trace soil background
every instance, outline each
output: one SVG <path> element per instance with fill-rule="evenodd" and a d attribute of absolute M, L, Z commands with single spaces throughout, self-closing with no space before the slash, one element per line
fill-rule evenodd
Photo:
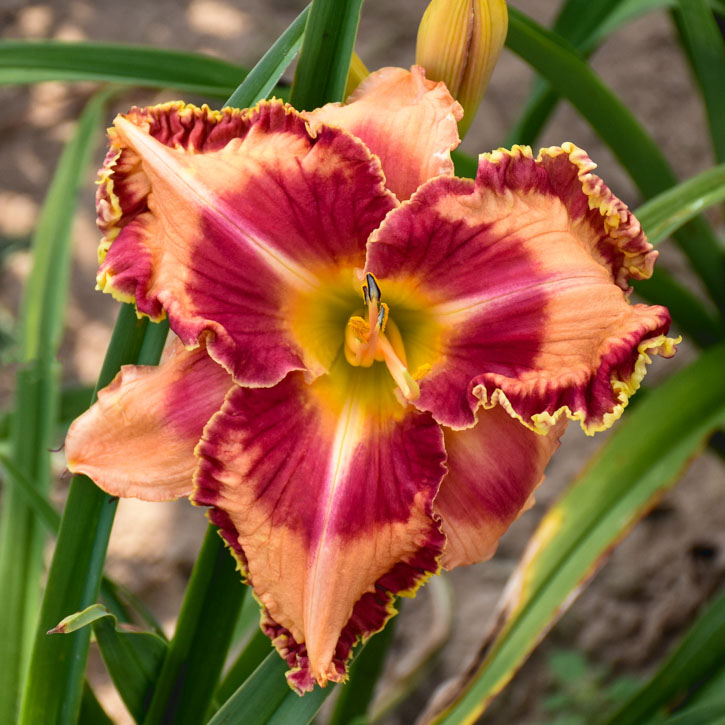
<path fill-rule="evenodd" d="M 642 676 L 653 668 L 722 579 L 725 572 L 725 479 L 721 463 L 708 452 L 696 460 L 682 480 L 634 530 L 482 720 L 488 723 L 553 723 L 559 715 L 581 717 L 606 694 L 607 683 L 623 675 Z M 53 0 L 37 3 L 0 0 L 0 27 L 3 38 L 47 38 L 137 43 L 200 51 L 251 67 L 304 6 L 303 0 L 124 0 Z M 476 651 L 502 589 L 543 512 L 604 440 L 603 434 L 592 440 L 571 426 L 537 496 L 538 505 L 521 517 L 503 538 L 495 558 L 487 563 L 454 571 L 446 579 L 452 590 L 453 622 L 449 632 L 431 586 L 407 603 L 398 621 L 394 651 L 384 682 L 395 684 L 423 648 L 432 629 L 443 627 L 445 645 L 407 704 L 383 717 L 388 725 L 411 723 L 437 684 L 459 671 Z M 96 84 L 41 83 L 31 87 L 0 87 L 0 334 L 11 334 L 23 280 L 31 263 L 25 248 L 63 143 Z M 667 14 L 656 12 L 614 35 L 593 57 L 592 64 L 651 133 L 683 179 L 713 164 L 702 106 Z M 202 512 L 185 503 L 153 504 L 124 499 L 120 505 L 109 551 L 108 572 L 144 597 L 170 634 L 188 575 L 206 525 Z M 117 310 L 116 302 L 94 290 L 98 234 L 94 225 L 92 173 L 75 222 L 72 291 L 61 357 L 65 382 L 95 382 Z M 366 0 L 357 49 L 369 68 L 391 65 L 409 66 L 414 60 L 415 35 L 426 0 Z M 500 146 L 522 108 L 533 78 L 529 68 L 505 50 L 476 120 L 462 147 L 473 154 Z M 591 129 L 563 102 L 540 140 L 543 147 L 573 140 L 600 164 L 599 174 L 633 209 L 641 202 L 633 185 Z M 577 651 L 592 689 L 579 693 L 563 682 L 551 653 Z M 131 722 L 94 654 L 90 673 L 108 710 L 119 724 Z M 116 111 L 178 98 L 177 92 L 128 89 L 108 112 L 108 124 Z M 552 0 L 512 0 L 511 5 L 549 25 L 560 3 Z M 645 384 L 651 386 L 692 359 L 686 341 L 675 361 L 655 362 Z M 659 262 L 697 287 L 675 247 L 665 243 Z M 11 400 L 12 348 L 5 347 L 0 383 L 0 405 Z M 541 702 L 564 688 L 565 699 L 545 709 Z M 59 476 L 54 498 L 61 505 L 68 484 Z M 64 464 L 60 453 L 56 463 L 60 475 Z M 96 155 L 99 165 L 104 155 L 99 145 Z"/>

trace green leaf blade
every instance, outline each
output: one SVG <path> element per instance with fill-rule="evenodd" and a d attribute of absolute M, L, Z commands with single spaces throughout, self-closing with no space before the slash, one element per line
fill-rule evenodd
<path fill-rule="evenodd" d="M 725 163 L 705 171 L 657 195 L 638 208 L 635 213 L 652 244 L 656 246 L 669 236 L 676 232 L 706 209 L 725 200 Z M 635 290 L 649 301 L 667 306 L 675 322 L 684 333 L 702 347 L 708 346 L 722 339 L 725 334 L 725 321 L 717 315 L 716 311 L 706 305 L 665 270 L 658 267 L 650 280 L 634 283 Z"/>
<path fill-rule="evenodd" d="M 362 0 L 313 0 L 305 29 L 305 37 L 299 59 L 291 94 L 291 104 L 299 110 L 312 110 L 328 102 L 343 100 L 359 22 Z"/>
<path fill-rule="evenodd" d="M 83 688 L 83 679 L 90 635 L 85 629 L 64 637 L 50 637 L 45 633 L 70 612 L 81 610 L 97 601 L 107 545 L 117 501 L 100 490 L 86 476 L 75 476 L 72 480 L 45 589 L 27 682 L 24 691 L 20 722 L 24 725 L 45 725 L 48 721 L 63 725 L 73 725 L 77 719 Z M 123 364 L 137 364 L 149 324 L 148 319 L 139 319 L 132 306 L 122 304 L 96 389 L 108 385 Z M 83 577 L 74 576 L 79 571 L 85 572 Z M 152 325 L 152 331 L 164 326 Z"/>
<path fill-rule="evenodd" d="M 255 66 L 229 98 L 225 105 L 234 107 L 243 108 L 251 107 L 261 100 L 268 97 L 275 87 L 283 74 L 299 51 L 304 36 L 305 28 L 309 12 L 309 5 L 298 16 Z"/>
<path fill-rule="evenodd" d="M 20 366 L 16 379 L 15 412 L 11 422 L 12 446 L 10 460 L 23 480 L 20 486 L 9 487 L 4 491 L 0 528 L 0 609 L 0 661 L 13 664 L 0 669 L 0 722 L 14 722 L 19 693 L 30 652 L 40 598 L 43 547 L 45 535 L 44 524 L 25 497 L 25 493 L 40 499 L 46 498 L 50 480 L 50 450 L 54 445 L 53 438 L 58 394 L 56 357 L 66 302 L 70 261 L 70 228 L 78 190 L 92 150 L 93 132 L 98 125 L 107 96 L 101 93 L 88 103 L 71 139 L 64 149 L 43 206 L 33 241 L 33 266 L 23 297 L 19 338 Z M 27 481 L 34 491 L 24 490 L 27 486 Z"/>
<path fill-rule="evenodd" d="M 392 643 L 397 619 L 395 618 L 386 624 L 385 629 L 368 640 L 364 649 L 357 658 L 354 664 L 350 669 L 350 681 L 342 688 L 328 725 L 347 725 L 360 719 L 364 720 L 368 714 L 377 682 L 383 670 L 388 651 Z"/>
<path fill-rule="evenodd" d="M 209 526 L 187 589 L 174 636 L 171 641 L 154 688 L 150 706 L 143 722 L 149 725 L 160 723 L 173 723 L 193 725 L 202 721 L 210 706 L 231 640 L 230 635 L 234 628 L 246 591 L 234 561 L 214 526 Z"/>
<path fill-rule="evenodd" d="M 156 633 L 135 630 L 119 624 L 115 616 L 106 608 L 98 604 L 94 604 L 84 610 L 64 618 L 49 634 L 64 634 L 73 632 L 90 625 L 95 635 L 102 657 L 117 690 L 134 719 L 138 723 L 142 722 L 152 687 L 162 663 L 169 644 Z"/>
<path fill-rule="evenodd" d="M 675 324 L 681 333 L 700 347 L 708 347 L 722 340 L 725 335 L 725 321 L 708 305 L 682 284 L 664 268 L 658 266 L 650 280 L 634 281 L 632 286 L 637 294 L 648 302 L 666 306 Z"/>
<path fill-rule="evenodd" d="M 253 635 L 227 673 L 215 694 L 215 699 L 222 703 L 226 702 L 270 653 L 271 642 L 262 630 L 258 628 Z"/>
<path fill-rule="evenodd" d="M 251 725 L 266 723 L 290 691 L 285 679 L 286 663 L 276 652 L 270 652 L 238 690 L 229 698 L 208 723 L 208 725 L 233 725 L 237 723 L 247 723 Z"/>
<path fill-rule="evenodd" d="M 645 196 L 649 197 L 675 184 L 677 179 L 656 144 L 621 101 L 602 82 L 575 50 L 554 33 L 546 30 L 518 11 L 511 7 L 507 46 L 535 69 L 559 92 L 571 102 L 610 147 Z"/>
<path fill-rule="evenodd" d="M 705 107 L 716 157 L 720 163 L 725 162 L 725 41 L 716 22 L 707 0 L 677 0 L 675 15 L 681 39 L 690 59 L 705 102 Z"/>
<path fill-rule="evenodd" d="M 606 19 L 622 4 L 623 0 L 566 0 L 562 5 L 552 27 L 553 32 L 564 38 L 575 48 L 584 54 L 590 49 L 592 36 Z M 515 144 L 534 145 L 538 137 L 555 109 L 561 96 L 546 83 L 538 79 L 534 84 L 532 92 L 518 121 L 508 134 L 504 146 L 509 147 Z"/>
<path fill-rule="evenodd" d="M 719 164 L 661 193 L 644 203 L 635 213 L 646 232 L 649 240 L 655 246 L 696 216 L 706 209 L 725 200 L 725 164 Z"/>
<path fill-rule="evenodd" d="M 673 8 L 679 0 L 595 0 L 591 2 L 584 0 L 568 0 L 562 7 L 552 29 L 557 34 L 564 38 L 584 56 L 588 56 L 613 34 L 629 23 L 648 13 Z M 544 82 L 538 79 L 519 119 L 508 135 L 504 147 L 519 144 L 534 145 L 561 98 L 560 94 Z M 710 0 L 709 5 L 724 10 L 722 0 Z"/>
<path fill-rule="evenodd" d="M 45 496 L 40 493 L 34 485 L 12 459 L 0 452 L 0 467 L 5 471 L 6 479 L 12 483 L 13 489 L 19 492 L 28 508 L 32 509 L 34 516 L 43 522 L 48 530 L 52 533 L 56 533 L 60 525 L 60 514 L 54 509 Z"/>
<path fill-rule="evenodd" d="M 34 83 L 44 81 L 95 81 L 128 84 L 149 87 L 165 87 L 216 98 L 227 98 L 246 74 L 246 69 L 206 55 L 150 47 L 105 43 L 0 40 L 0 84 Z"/>
<path fill-rule="evenodd" d="M 315 716 L 324 702 L 335 690 L 338 686 L 332 683 L 323 688 L 318 687 L 301 697 L 290 690 L 284 675 L 287 665 L 277 652 L 271 652 L 251 675 L 217 712 L 206 725 L 236 725 L 241 722 L 247 725 L 307 725 Z"/>

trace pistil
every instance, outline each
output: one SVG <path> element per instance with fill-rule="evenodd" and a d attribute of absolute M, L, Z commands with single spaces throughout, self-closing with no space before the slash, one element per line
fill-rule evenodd
<path fill-rule="evenodd" d="M 366 274 L 366 283 L 362 288 L 364 300 L 368 309 L 368 320 L 356 315 L 351 317 L 346 327 L 344 348 L 347 361 L 354 366 L 369 367 L 376 361 L 384 361 L 391 375 L 407 400 L 412 401 L 418 398 L 420 393 L 419 386 L 407 369 L 401 337 L 393 323 L 389 321 L 389 310 L 387 305 L 381 301 L 381 291 L 373 275 Z M 392 325 L 393 338 L 397 344 L 393 345 L 384 332 L 388 324 Z"/>

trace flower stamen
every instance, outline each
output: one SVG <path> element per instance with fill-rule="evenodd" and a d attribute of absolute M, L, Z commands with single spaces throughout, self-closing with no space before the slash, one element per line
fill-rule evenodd
<path fill-rule="evenodd" d="M 381 301 L 381 291 L 373 275 L 368 273 L 366 277 L 366 284 L 362 288 L 363 298 L 368 309 L 368 321 L 357 315 L 350 318 L 346 327 L 344 348 L 347 361 L 354 366 L 369 367 L 376 361 L 384 362 L 404 397 L 410 401 L 417 399 L 420 393 L 419 386 L 407 369 L 401 335 L 397 327 L 389 319 L 389 306 Z M 384 331 L 389 324 L 393 340 L 393 344 Z"/>
<path fill-rule="evenodd" d="M 381 335 L 379 341 L 379 350 L 381 351 L 388 369 L 403 395 L 409 401 L 414 401 L 419 397 L 420 393 L 419 386 L 393 349 L 389 341 L 385 335 Z"/>

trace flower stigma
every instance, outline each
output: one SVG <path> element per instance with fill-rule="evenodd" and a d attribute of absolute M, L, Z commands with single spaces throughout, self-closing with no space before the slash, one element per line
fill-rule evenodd
<path fill-rule="evenodd" d="M 406 400 L 413 401 L 419 397 L 420 391 L 418 384 L 408 370 L 405 352 L 401 334 L 396 324 L 390 319 L 388 305 L 381 301 L 382 294 L 379 286 L 373 275 L 368 272 L 365 283 L 362 287 L 363 298 L 368 310 L 367 320 L 357 315 L 351 316 L 346 326 L 344 351 L 348 363 L 357 367 L 370 367 L 376 361 L 384 362 Z"/>

